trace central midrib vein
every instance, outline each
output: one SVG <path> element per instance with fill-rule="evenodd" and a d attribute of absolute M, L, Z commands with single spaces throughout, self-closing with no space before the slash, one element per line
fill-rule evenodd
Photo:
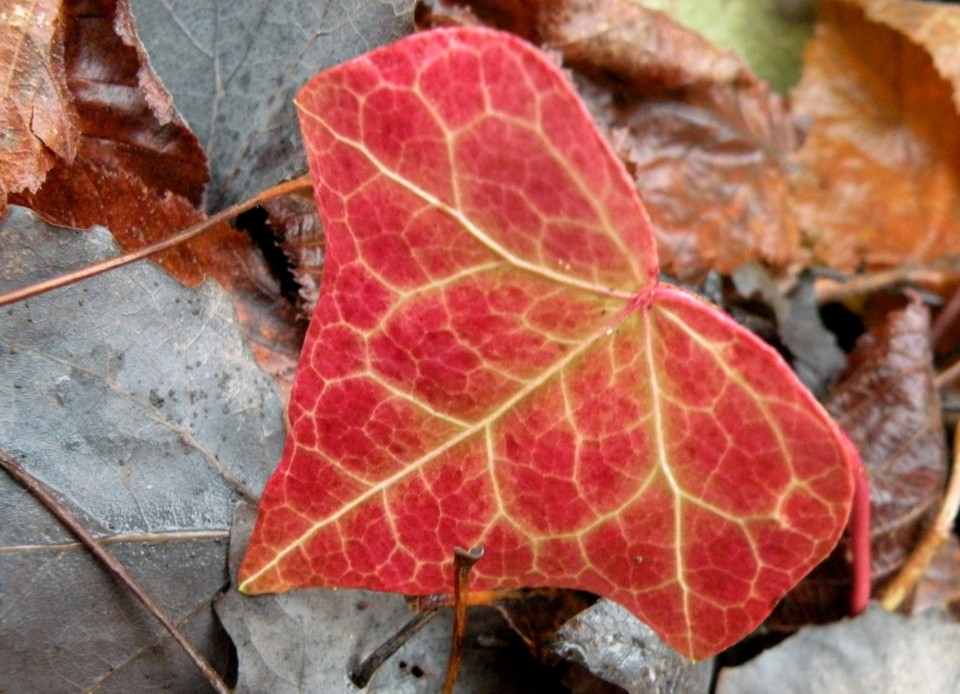
<path fill-rule="evenodd" d="M 677 581 L 680 587 L 685 618 L 690 622 L 689 590 L 684 579 L 684 568 L 685 564 L 682 549 L 682 524 L 683 520 L 681 506 L 683 498 L 683 490 L 673 474 L 665 444 L 666 440 L 665 429 L 661 408 L 660 385 L 653 350 L 653 329 L 650 323 L 650 314 L 645 312 L 646 357 L 651 396 L 651 408 L 653 415 L 654 436 L 656 440 L 657 462 L 674 496 L 674 541 Z"/>
<path fill-rule="evenodd" d="M 503 416 L 518 403 L 538 389 L 586 351 L 637 310 L 638 306 L 634 303 L 625 307 L 609 322 L 589 335 L 577 348 L 570 351 L 547 369 L 538 377 L 530 381 L 491 412 L 425 455 L 407 464 L 398 472 L 370 487 L 352 501 L 314 524 L 297 539 L 282 550 L 268 563 L 241 584 L 242 589 L 281 562 L 285 557 L 305 544 L 318 532 L 420 469 L 451 449 L 479 434 Z"/>

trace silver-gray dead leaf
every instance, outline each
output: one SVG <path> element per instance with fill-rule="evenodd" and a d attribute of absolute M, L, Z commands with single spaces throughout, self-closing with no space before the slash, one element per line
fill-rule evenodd
<path fill-rule="evenodd" d="M 796 285 L 788 294 L 784 294 L 777 285 L 769 270 L 759 261 L 751 261 L 740 267 L 731 277 L 738 292 L 745 298 L 757 297 L 774 310 L 780 340 L 791 351 L 793 367 L 802 383 L 818 396 L 824 395 L 828 386 L 845 364 L 846 356 L 839 346 L 835 335 L 826 328 L 820 316 L 813 285 L 813 275 L 806 273 L 801 275 Z"/>
<path fill-rule="evenodd" d="M 412 31 L 412 0 L 238 0 L 227 3 L 217 0 L 133 0 L 132 4 L 140 36 L 153 66 L 207 153 L 212 176 L 207 193 L 207 209 L 219 209 L 306 170 L 306 161 L 292 100 L 297 90 L 315 73 L 397 39 Z"/>
<path fill-rule="evenodd" d="M 348 680 L 348 670 L 390 637 L 412 616 L 401 595 L 353 590 L 300 590 L 278 595 L 244 596 L 232 588 L 217 602 L 216 611 L 238 649 L 239 673 L 235 694 L 305 694 L 314 692 L 356 694 L 360 691 Z M 468 619 L 468 637 L 456 690 L 457 694 L 553 692 L 539 667 L 525 651 L 517 649 L 516 641 L 494 609 L 471 609 Z M 443 612 L 418 633 L 381 668 L 364 692 L 380 694 L 432 694 L 442 689 L 452 626 L 449 612 Z M 237 510 L 230 542 L 231 572 L 234 576 L 253 529 L 255 509 L 242 504 Z"/>
<path fill-rule="evenodd" d="M 960 691 L 960 625 L 938 612 L 929 612 L 912 617 L 889 613 L 875 604 L 862 616 L 826 626 L 808 627 L 743 666 L 722 671 L 716 694 L 822 694 L 855 694 L 952 693 Z"/>
<path fill-rule="evenodd" d="M 582 664 L 598 677 L 623 688 L 631 694 L 705 694 L 709 691 L 713 668 L 713 659 L 695 663 L 685 658 L 661 641 L 652 630 L 619 604 L 607 599 L 600 599 L 594 605 L 568 621 L 558 630 L 551 643 L 551 648 L 558 657 Z"/>
<path fill-rule="evenodd" d="M 211 611 L 212 598 L 227 583 L 226 541 L 233 508 L 239 499 L 258 495 L 280 455 L 284 435 L 281 402 L 275 383 L 257 367 L 236 324 L 230 299 L 209 281 L 197 291 L 187 290 L 151 263 L 139 263 L 0 310 L 0 445 L 56 494 L 146 587 L 214 660 L 225 661 L 227 642 Z M 205 691 L 206 682 L 160 627 L 31 496 L 4 474 L 0 477 L 0 691 L 62 692 L 93 688 L 98 692 Z M 118 254 L 117 247 L 104 229 L 77 232 L 48 226 L 28 210 L 12 207 L 0 227 L 0 291 Z"/>

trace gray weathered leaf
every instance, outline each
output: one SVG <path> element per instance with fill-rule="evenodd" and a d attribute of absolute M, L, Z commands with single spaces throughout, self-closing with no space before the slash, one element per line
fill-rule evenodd
<path fill-rule="evenodd" d="M 813 276 L 809 273 L 802 274 L 798 279 L 797 285 L 787 294 L 782 293 L 768 269 L 759 261 L 751 261 L 740 267 L 731 277 L 739 293 L 746 298 L 756 296 L 770 306 L 776 317 L 779 337 L 792 356 L 792 363 L 799 379 L 816 395 L 821 396 L 845 363 L 845 355 L 839 346 L 835 335 L 826 328 L 821 319 L 813 288 Z"/>
<path fill-rule="evenodd" d="M 243 596 L 232 587 L 217 603 L 217 614 L 238 647 L 239 673 L 235 694 L 305 694 L 314 692 L 356 694 L 359 690 L 348 680 L 348 670 L 367 656 L 409 620 L 412 614 L 399 594 L 352 590 L 300 590 L 279 595 Z M 550 678 L 533 660 L 493 608 L 477 608 L 469 611 L 467 639 L 456 690 L 458 694 L 521 694 L 532 691 L 551 693 Z M 452 629 L 449 611 L 440 614 L 401 648 L 377 673 L 364 692 L 379 694 L 432 694 L 442 689 Z M 231 572 L 234 576 L 253 529 L 255 509 L 243 504 L 237 509 L 230 541 Z"/>
<path fill-rule="evenodd" d="M 910 618 L 887 612 L 875 604 L 862 616 L 826 626 L 804 628 L 778 646 L 768 650 L 745 665 L 721 672 L 717 694 L 820 694 L 827 691 L 833 694 L 891 694 L 960 691 L 960 626 L 937 611 Z"/>
<path fill-rule="evenodd" d="M 218 209 L 245 198 L 307 168 L 293 104 L 294 92 L 315 73 L 405 35 L 412 30 L 412 0 L 239 0 L 227 3 L 217 0 L 132 0 L 140 36 L 154 68 L 208 154 L 212 176 L 207 195 L 208 209 Z"/>
<path fill-rule="evenodd" d="M 279 455 L 284 433 L 280 399 L 274 381 L 258 369 L 237 326 L 229 298 L 211 282 L 189 291 L 150 263 L 141 263 L 2 309 L 0 319 L 0 446 L 43 481 L 134 574 L 213 660 L 225 663 L 227 642 L 211 611 L 212 598 L 226 583 L 226 539 L 236 501 L 257 496 Z M 36 501 L 5 475 L 0 475 L 0 690 L 12 692 L 61 692 L 92 688 L 99 692 L 204 691 L 205 681 L 162 629 Z M 118 253 L 106 231 L 76 232 L 49 227 L 31 212 L 13 206 L 0 228 L 0 291 Z"/>
<path fill-rule="evenodd" d="M 653 631 L 620 605 L 610 600 L 600 599 L 597 603 L 567 622 L 556 634 L 551 645 L 557 656 L 583 664 L 595 675 L 622 688 L 631 694 L 704 694 L 709 691 L 713 668 L 713 659 L 695 663 L 685 658 L 661 641 Z"/>

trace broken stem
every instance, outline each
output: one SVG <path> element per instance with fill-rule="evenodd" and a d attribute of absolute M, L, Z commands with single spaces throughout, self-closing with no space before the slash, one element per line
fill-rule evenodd
<path fill-rule="evenodd" d="M 468 551 L 456 546 L 454 551 L 455 591 L 453 632 L 451 644 L 451 648 L 443 690 L 443 694 L 452 694 L 459 669 L 466 631 L 466 619 L 467 603 L 465 599 L 469 582 L 470 573 L 473 567 L 483 555 L 483 547 L 475 547 Z"/>
<path fill-rule="evenodd" d="M 960 505 L 960 424 L 954 429 L 954 448 L 953 463 L 948 485 L 936 517 L 895 577 L 883 588 L 878 600 L 884 608 L 891 611 L 897 609 L 913 589 L 939 549 L 949 539 Z"/>
<path fill-rule="evenodd" d="M 352 683 L 359 688 L 365 688 L 379 668 L 401 647 L 439 613 L 440 608 L 433 608 L 419 611 L 399 630 L 391 637 L 381 645 L 357 667 L 350 670 L 349 677 Z"/>
<path fill-rule="evenodd" d="M 249 199 L 219 212 L 203 221 L 172 236 L 132 252 L 18 289 L 0 295 L 0 306 L 20 301 L 103 273 L 140 260 L 188 241 L 219 225 L 236 217 L 246 211 L 279 197 L 300 190 L 308 188 L 312 185 L 308 174 L 298 178 L 279 184 L 261 192 Z"/>
<path fill-rule="evenodd" d="M 74 515 L 36 478 L 31 475 L 5 451 L 0 450 L 0 466 L 44 505 L 48 511 L 73 533 L 116 579 L 126 586 L 133 594 L 182 647 L 197 666 L 215 690 L 221 694 L 230 694 L 231 690 L 224 682 L 221 677 L 139 582 L 106 550 L 97 541 Z"/>
<path fill-rule="evenodd" d="M 352 683 L 359 688 L 366 687 L 378 669 L 444 608 L 451 606 L 451 597 L 448 593 L 435 596 L 423 596 L 412 601 L 417 613 L 406 624 L 358 665 L 350 670 L 349 677 Z M 452 691 L 452 683 L 456 678 L 466 621 L 465 614 L 467 605 L 473 604 L 466 589 L 471 568 L 481 557 L 483 552 L 482 548 L 475 548 L 468 552 L 460 548 L 454 549 L 455 592 L 453 596 L 454 616 L 454 633 L 444 692 Z M 486 599 L 479 602 L 490 602 L 494 599 L 485 593 Z M 502 591 L 488 591 L 499 596 Z"/>

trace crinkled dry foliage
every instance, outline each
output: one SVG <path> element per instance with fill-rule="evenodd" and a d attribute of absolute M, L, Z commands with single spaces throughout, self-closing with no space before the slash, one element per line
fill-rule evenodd
<path fill-rule="evenodd" d="M 24 45 L 32 49 L 17 57 L 22 61 L 26 54 L 43 63 L 26 66 L 7 63 L 1 67 L 15 77 L 26 74 L 48 74 L 57 78 L 59 99 L 55 108 L 45 109 L 43 121 L 56 120 L 69 135 L 70 147 L 58 147 L 56 142 L 46 142 L 36 124 L 39 117 L 6 124 L 13 136 L 29 141 L 44 153 L 51 166 L 36 169 L 40 175 L 33 185 L 8 185 L 7 192 L 19 204 L 29 206 L 57 223 L 81 227 L 113 221 L 114 233 L 131 233 L 146 220 L 105 219 L 115 205 L 134 206 L 144 197 L 158 198 L 167 192 L 193 207 L 200 202 L 208 176 L 205 156 L 196 138 L 178 115 L 170 97 L 150 69 L 146 56 L 137 38 L 127 1 L 108 3 L 92 0 L 81 3 L 48 3 L 49 7 L 20 7 L 10 11 L 22 20 L 22 36 L 8 36 L 11 45 Z M 32 91 L 26 87 L 7 97 L 7 108 L 24 114 L 37 110 L 36 100 L 45 90 Z M 41 51 L 28 34 L 47 21 L 57 27 L 57 34 Z M 6 27 L 7 32 L 18 26 L 14 23 Z M 113 195 L 115 200 L 101 198 Z"/>
<path fill-rule="evenodd" d="M 891 266 L 910 260 L 927 260 L 960 251 L 960 121 L 957 110 L 960 100 L 960 27 L 956 7 L 937 4 L 880 1 L 826 0 L 821 7 L 815 38 L 808 50 L 804 76 L 795 96 L 795 113 L 811 124 L 805 143 L 794 159 L 801 166 L 794 180 L 796 205 L 803 228 L 819 262 L 848 271 L 863 267 Z"/>
<path fill-rule="evenodd" d="M 71 111 L 63 61 L 62 29 L 58 31 L 58 0 L 46 0 L 34 4 L 33 12 L 20 5 L 4 7 L 0 14 L 0 73 L 3 77 L 4 91 L 0 95 L 0 128 L 4 134 L 0 155 L 0 214 L 4 211 L 9 194 L 23 190 L 36 191 L 59 157 L 70 161 L 75 155 L 78 137 L 74 122 L 76 116 Z"/>

